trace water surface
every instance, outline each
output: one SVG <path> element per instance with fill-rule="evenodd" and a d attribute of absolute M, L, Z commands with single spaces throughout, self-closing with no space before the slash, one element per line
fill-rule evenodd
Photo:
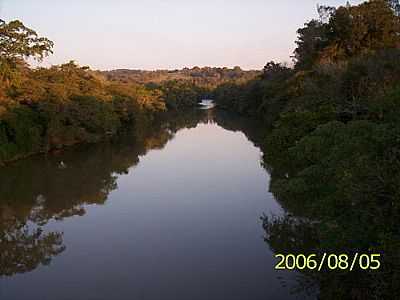
<path fill-rule="evenodd" d="M 263 213 L 281 215 L 283 210 L 268 191 L 269 175 L 260 163 L 260 151 L 256 144 L 251 128 L 232 118 L 216 118 L 210 110 L 187 116 L 169 120 L 141 135 L 129 135 L 117 141 L 87 146 L 81 146 L 48 156 L 37 156 L 0 169 L 0 222 L 1 240 L 0 299 L 255 299 L 297 299 L 298 295 L 291 295 L 291 287 L 297 274 L 274 271 L 275 257 L 264 240 L 261 218 Z"/>

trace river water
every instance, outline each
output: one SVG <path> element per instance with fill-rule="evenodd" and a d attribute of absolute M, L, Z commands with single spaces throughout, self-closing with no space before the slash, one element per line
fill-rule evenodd
<path fill-rule="evenodd" d="M 118 140 L 94 145 L 79 146 L 46 156 L 37 156 L 15 163 L 0 170 L 0 299 L 75 299 L 279 299 L 297 299 L 300 295 L 293 292 L 298 274 L 293 272 L 276 271 L 274 254 L 264 239 L 265 234 L 260 217 L 264 214 L 280 215 L 285 212 L 268 191 L 269 175 L 260 163 L 261 152 L 257 145 L 257 124 L 229 116 L 218 116 L 212 111 L 199 111 L 186 115 L 168 119 L 142 133 L 128 133 Z"/>

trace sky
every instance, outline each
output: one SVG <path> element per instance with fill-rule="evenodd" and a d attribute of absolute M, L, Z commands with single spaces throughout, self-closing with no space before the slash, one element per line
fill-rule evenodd
<path fill-rule="evenodd" d="M 196 66 L 229 67 L 239 66 L 245 69 L 260 69 L 270 60 L 290 63 L 292 53 L 295 47 L 296 30 L 309 20 L 317 17 L 316 9 L 318 1 L 308 0 L 175 0 L 56 0 L 0 0 L 0 18 L 7 21 L 18 19 L 28 26 L 55 43 L 54 54 L 45 60 L 44 65 L 60 64 L 74 59 L 81 65 L 87 65 L 94 69 L 108 70 L 120 68 L 153 70 L 158 69 L 177 69 Z M 335 6 L 346 4 L 345 0 L 325 0 L 323 4 Z M 362 1 L 349 1 L 356 4 Z"/>

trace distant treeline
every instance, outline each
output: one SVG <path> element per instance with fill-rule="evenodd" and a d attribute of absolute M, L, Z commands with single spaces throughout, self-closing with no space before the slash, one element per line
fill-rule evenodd
<path fill-rule="evenodd" d="M 318 281 L 320 299 L 393 299 L 400 294 L 400 188 L 400 6 L 398 1 L 372 0 L 359 5 L 336 7 L 318 7 L 320 18 L 309 22 L 298 30 L 297 47 L 294 52 L 294 68 L 275 62 L 268 63 L 259 77 L 244 84 L 227 83 L 220 86 L 213 92 L 220 107 L 264 119 L 269 124 L 265 129 L 263 165 L 270 171 L 272 178 L 270 189 L 278 199 L 292 214 L 283 218 L 263 220 L 268 243 L 278 253 L 320 253 L 327 250 L 333 253 L 381 253 L 384 261 L 378 272 L 366 271 L 347 273 L 311 273 L 310 276 Z"/>
<path fill-rule="evenodd" d="M 153 84 L 158 84 L 169 81 L 186 81 L 200 87 L 208 89 L 212 89 L 224 83 L 229 82 L 243 83 L 256 77 L 262 73 L 257 70 L 246 71 L 237 66 L 231 69 L 225 67 L 223 68 L 200 67 L 186 68 L 179 70 L 160 70 L 154 71 L 132 70 L 123 69 L 110 71 L 98 72 L 105 76 L 107 80 L 128 83 Z"/>

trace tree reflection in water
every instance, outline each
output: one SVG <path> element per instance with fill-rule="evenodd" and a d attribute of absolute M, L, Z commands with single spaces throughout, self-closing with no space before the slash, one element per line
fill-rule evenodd
<path fill-rule="evenodd" d="M 357 300 L 372 299 L 395 299 L 400 293 L 400 245 L 398 221 L 399 217 L 398 212 L 387 207 L 369 205 L 339 212 L 333 217 L 315 216 L 315 212 L 308 211 L 307 207 L 296 198 L 290 199 L 282 197 L 280 193 L 276 191 L 272 193 L 285 209 L 287 214 L 283 217 L 262 217 L 266 243 L 277 254 L 300 254 L 309 255 L 315 253 L 320 258 L 326 253 L 339 255 L 346 254 L 352 258 L 356 253 L 363 254 L 381 254 L 381 267 L 377 270 L 361 270 L 357 265 L 353 271 L 345 270 L 329 271 L 326 265 L 321 272 L 305 270 L 301 271 L 302 275 L 296 290 L 319 295 L 319 299 L 353 299 Z M 272 174 L 271 185 L 277 179 Z M 325 209 L 334 209 L 327 204 Z"/>
<path fill-rule="evenodd" d="M 85 207 L 89 205 L 103 205 L 107 200 L 109 193 L 117 188 L 117 178 L 139 163 L 139 156 L 145 155 L 151 149 L 162 149 L 174 136 L 176 132 L 182 128 L 189 128 L 194 127 L 200 122 L 207 122 L 207 116 L 205 112 L 196 110 L 177 115 L 172 114 L 163 116 L 157 122 L 137 124 L 136 128 L 127 130 L 114 140 L 98 144 L 77 146 L 64 151 L 46 156 L 38 156 L 16 162 L 0 169 L 0 276 L 9 276 L 32 271 L 41 265 L 48 265 L 54 257 L 63 252 L 67 248 L 63 243 L 63 232 L 45 232 L 45 225 L 52 220 L 61 220 L 74 216 L 83 216 L 86 212 Z"/>
<path fill-rule="evenodd" d="M 54 232 L 48 233 L 44 233 L 41 228 L 34 228 L 15 219 L 5 220 L 2 217 L 1 221 L 0 234 L 0 276 L 12 276 L 18 273 L 25 273 L 33 270 L 41 264 L 44 265 L 48 265 L 53 257 L 59 254 L 65 250 L 65 247 L 62 243 L 62 233 Z"/>

